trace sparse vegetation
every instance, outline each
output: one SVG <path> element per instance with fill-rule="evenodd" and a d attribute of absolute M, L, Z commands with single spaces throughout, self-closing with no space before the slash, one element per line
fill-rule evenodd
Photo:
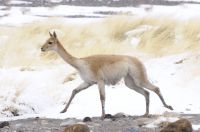
<path fill-rule="evenodd" d="M 59 38 L 71 54 L 78 57 L 82 57 L 94 54 L 124 54 L 133 52 L 138 51 L 152 54 L 158 56 L 180 53 L 187 51 L 199 51 L 200 49 L 199 43 L 200 39 L 200 28 L 199 24 L 200 20 L 196 19 L 192 19 L 185 21 L 174 20 L 167 18 L 139 18 L 132 16 L 128 16 L 125 15 L 121 16 L 116 16 L 109 18 L 85 24 L 75 24 L 64 22 L 60 19 L 56 18 L 49 18 L 48 20 L 41 22 L 34 22 L 30 24 L 25 25 L 22 27 L 0 27 L 0 39 L 3 40 L 0 45 L 0 60 L 1 58 L 0 66 L 3 67 L 39 65 L 45 65 L 51 63 L 51 61 L 43 61 L 43 59 L 50 60 L 54 60 L 58 58 L 55 54 L 51 53 L 44 54 L 40 52 L 40 48 L 43 43 L 47 37 L 49 30 L 54 30 L 58 33 Z M 134 37 L 140 39 L 139 44 L 136 46 L 131 45 L 131 40 L 127 41 L 125 34 L 129 31 L 134 30 L 144 25 L 148 25 L 154 27 Z"/>

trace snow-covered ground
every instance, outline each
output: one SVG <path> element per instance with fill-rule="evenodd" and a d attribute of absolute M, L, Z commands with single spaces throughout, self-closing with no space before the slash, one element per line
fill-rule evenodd
<path fill-rule="evenodd" d="M 7 68 L 0 68 L 0 120 L 7 120 L 31 117 L 39 116 L 43 117 L 60 118 L 74 117 L 78 118 L 82 118 L 86 116 L 100 116 L 101 112 L 100 103 L 97 86 L 93 86 L 77 95 L 66 113 L 60 115 L 59 113 L 64 107 L 64 103 L 68 100 L 72 90 L 82 82 L 78 74 L 73 75 L 74 80 L 70 81 L 65 81 L 68 76 L 75 71 L 73 68 L 66 64 L 62 64 L 49 67 L 35 67 L 25 68 L 21 67 Z M 161 91 L 167 103 L 173 106 L 174 110 L 173 112 L 182 113 L 200 114 L 200 108 L 199 88 L 200 84 L 200 54 L 196 52 L 189 52 L 181 54 L 148 59 L 142 59 L 147 69 L 150 80 L 161 89 Z M 80 23 L 82 24 L 86 22 L 95 21 L 108 15 L 97 13 L 100 12 L 106 12 L 129 13 L 138 17 L 151 16 L 157 17 L 165 15 L 167 17 L 186 20 L 190 18 L 200 17 L 200 5 L 195 5 L 183 4 L 185 5 L 173 6 L 162 6 L 142 5 L 136 8 L 134 7 L 112 8 L 108 7 L 81 7 L 61 5 L 53 8 L 41 7 L 12 7 L 8 10 L 0 10 L 0 25 L 5 26 L 22 26 L 23 24 L 35 21 L 42 21 L 50 17 L 59 17 L 63 18 L 67 21 Z M 145 113 L 145 106 L 144 97 L 133 91 L 125 87 L 122 80 L 115 86 L 106 86 L 106 112 L 113 114 L 120 112 L 132 115 L 140 115 Z M 150 114 L 161 114 L 168 110 L 164 108 L 156 94 L 151 92 L 150 99 Z M 84 18 L 73 18 L 69 16 L 87 16 Z M 20 116 L 13 117 L 13 114 L 19 114 Z M 0 6 L 0 9 L 4 9 L 4 6 Z"/>
<path fill-rule="evenodd" d="M 86 21 L 86 22 L 99 18 L 110 16 L 109 13 L 120 14 L 129 14 L 139 16 L 139 17 L 150 16 L 160 17 L 164 15 L 164 16 L 177 19 L 183 19 L 183 20 L 195 17 L 198 17 L 200 14 L 199 15 L 200 10 L 199 5 L 191 4 L 181 4 L 183 5 L 173 6 L 161 6 L 145 5 L 141 5 L 137 7 L 89 7 L 75 6 L 61 5 L 54 7 L 12 7 L 11 6 L 9 10 L 4 9 L 7 7 L 3 6 L 0 6 L 0 16 L 2 16 L 0 19 L 0 25 L 20 25 L 34 21 L 40 21 L 45 19 L 48 17 L 58 17 L 65 18 L 68 22 L 70 19 L 70 21 L 78 23 L 82 23 Z"/>

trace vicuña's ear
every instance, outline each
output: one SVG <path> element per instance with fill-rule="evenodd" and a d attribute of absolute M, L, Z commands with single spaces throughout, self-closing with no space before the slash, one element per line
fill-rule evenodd
<path fill-rule="evenodd" d="M 49 30 L 49 34 L 52 38 L 53 36 Z"/>
<path fill-rule="evenodd" d="M 56 32 L 54 30 L 53 35 L 56 39 L 57 37 Z"/>

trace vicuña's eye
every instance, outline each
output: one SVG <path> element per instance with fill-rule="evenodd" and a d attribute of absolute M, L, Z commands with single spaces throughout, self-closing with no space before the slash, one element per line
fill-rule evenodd
<path fill-rule="evenodd" d="M 54 43 L 52 42 L 48 42 L 49 45 L 50 43 L 50 45 Z"/>

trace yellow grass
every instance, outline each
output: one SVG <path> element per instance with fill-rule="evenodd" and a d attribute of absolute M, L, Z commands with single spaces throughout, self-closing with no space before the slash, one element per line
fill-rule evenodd
<path fill-rule="evenodd" d="M 110 18 L 106 18 L 98 21 L 85 24 L 73 24 L 61 21 L 63 19 L 57 19 L 51 18 L 45 21 L 41 22 L 36 22 L 24 25 L 20 27 L 0 27 L 0 39 L 2 40 L 0 46 L 0 67 L 21 66 L 38 66 L 43 65 L 50 64 L 56 60 L 61 60 L 53 53 L 41 53 L 40 48 L 41 46 L 49 36 L 49 30 L 55 30 L 57 33 L 60 40 L 68 51 L 75 56 L 82 57 L 94 54 L 125 54 L 137 51 L 147 53 L 158 56 L 180 53 L 188 51 L 199 51 L 200 49 L 199 43 L 200 39 L 200 20 L 195 19 L 191 19 L 187 21 L 178 21 L 173 19 L 167 18 L 139 18 L 132 16 L 115 16 Z M 126 32 L 136 29 L 144 25 L 148 25 L 154 27 L 149 30 L 147 30 L 136 36 L 131 36 L 140 39 L 138 46 L 133 46 L 130 41 L 126 37 Z"/>

